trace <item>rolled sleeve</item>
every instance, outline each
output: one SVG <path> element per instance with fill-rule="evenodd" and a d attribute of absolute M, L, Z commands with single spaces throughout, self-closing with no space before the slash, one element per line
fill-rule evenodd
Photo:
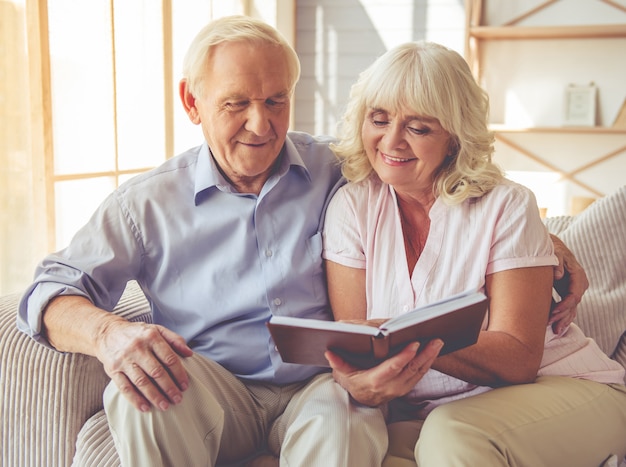
<path fill-rule="evenodd" d="M 130 224 L 128 213 L 122 208 L 118 198 L 118 192 L 107 198 L 84 227 L 79 230 L 68 247 L 58 252 L 46 256 L 37 267 L 34 281 L 24 294 L 18 306 L 17 327 L 22 331 L 37 341 L 50 346 L 42 334 L 42 318 L 45 309 L 53 298 L 63 295 L 83 296 L 102 309 L 112 310 L 121 296 L 128 280 L 132 278 L 138 268 L 137 260 L 141 258 L 134 230 Z"/>

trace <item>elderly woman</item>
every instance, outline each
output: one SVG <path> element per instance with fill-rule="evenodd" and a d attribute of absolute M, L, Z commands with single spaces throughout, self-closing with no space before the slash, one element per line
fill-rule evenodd
<path fill-rule="evenodd" d="M 483 291 L 490 299 L 489 313 L 476 345 L 437 358 L 442 342 L 436 339 L 419 349 L 416 343 L 371 370 L 355 369 L 335 354 L 327 353 L 336 380 L 362 405 L 387 407 L 391 447 L 384 465 L 460 466 L 541 465 L 601 465 L 610 456 L 626 456 L 626 392 L 623 367 L 609 358 L 573 324 L 557 336 L 548 324 L 552 292 L 552 268 L 556 261 L 551 240 L 541 220 L 531 191 L 504 178 L 492 160 L 493 138 L 487 127 L 488 99 L 459 54 L 435 43 L 408 43 L 386 53 L 362 74 L 353 88 L 341 129 L 341 139 L 334 149 L 342 163 L 343 174 L 350 182 L 336 193 L 327 211 L 324 235 L 324 251 L 331 304 L 336 320 L 369 320 L 379 322 L 413 308 L 471 288 Z"/>

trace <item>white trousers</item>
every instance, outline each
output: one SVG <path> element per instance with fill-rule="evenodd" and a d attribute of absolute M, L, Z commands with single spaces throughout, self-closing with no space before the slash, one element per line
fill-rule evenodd
<path fill-rule="evenodd" d="M 104 404 L 110 429 L 123 467 L 151 466 L 183 467 L 213 466 L 217 463 L 232 462 L 244 459 L 264 448 L 280 458 L 280 466 L 306 467 L 379 467 L 387 450 L 387 432 L 383 414 L 379 409 L 360 406 L 351 402 L 348 394 L 333 379 L 330 373 L 318 375 L 307 382 L 282 386 L 241 381 L 219 365 L 196 354 L 184 360 L 190 378 L 190 385 L 183 395 L 183 402 L 163 412 L 155 409 L 147 413 L 140 412 L 131 405 L 111 382 L 104 392 Z"/>

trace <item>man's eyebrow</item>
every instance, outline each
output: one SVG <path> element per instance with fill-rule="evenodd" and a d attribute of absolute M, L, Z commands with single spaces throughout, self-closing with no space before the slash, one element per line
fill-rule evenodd
<path fill-rule="evenodd" d="M 241 95 L 231 94 L 233 95 L 228 95 L 222 96 L 216 99 L 216 105 L 220 107 L 231 106 L 229 105 L 239 104 L 247 102 L 247 98 Z"/>
<path fill-rule="evenodd" d="M 240 94 L 230 94 L 232 95 L 227 95 L 222 97 L 220 100 L 221 102 L 236 101 L 245 101 L 249 99 L 245 96 Z"/>
<path fill-rule="evenodd" d="M 254 99 L 242 94 L 233 94 L 225 96 L 219 101 L 223 102 L 236 101 L 242 102 L 246 102 L 258 100 L 279 99 L 288 98 L 290 93 L 286 89 L 285 91 L 281 91 L 271 96 L 264 98 Z"/>
<path fill-rule="evenodd" d="M 288 90 L 284 90 L 277 93 L 272 96 L 268 97 L 268 99 L 273 99 L 288 98 L 290 93 L 289 92 Z"/>

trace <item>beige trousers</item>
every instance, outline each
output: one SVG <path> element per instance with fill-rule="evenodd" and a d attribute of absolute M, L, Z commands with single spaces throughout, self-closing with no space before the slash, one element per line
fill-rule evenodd
<path fill-rule="evenodd" d="M 619 385 L 606 385 L 584 380 L 562 377 L 540 377 L 535 384 L 512 386 L 493 390 L 486 393 L 449 403 L 436 408 L 423 420 L 397 422 L 389 425 L 389 452 L 383 463 L 383 467 L 439 467 L 474 466 L 551 467 L 559 466 L 576 467 L 590 467 L 610 465 L 610 458 L 617 466 L 626 454 L 626 387 Z"/>
<path fill-rule="evenodd" d="M 304 467 L 380 466 L 387 449 L 387 434 L 383 414 L 379 409 L 364 407 L 352 403 L 347 393 L 334 381 L 329 373 L 319 375 L 307 382 L 282 386 L 241 381 L 215 362 L 195 354 L 184 362 L 190 377 L 190 386 L 184 394 L 182 403 L 162 412 L 154 409 L 148 413 L 142 413 L 131 406 L 112 383 L 105 389 L 104 402 L 107 418 L 122 465 L 126 467 L 149 466 L 200 467 L 245 459 L 261 449 L 266 449 L 280 457 L 280 466 Z"/>

